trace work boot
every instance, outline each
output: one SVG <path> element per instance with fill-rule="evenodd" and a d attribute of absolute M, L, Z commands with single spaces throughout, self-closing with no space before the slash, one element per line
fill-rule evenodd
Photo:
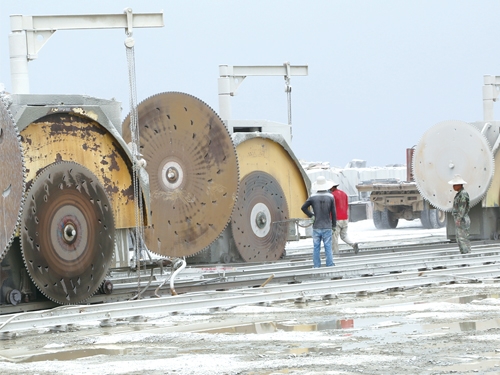
<path fill-rule="evenodd" d="M 359 248 L 357 243 L 354 243 L 353 245 L 354 253 L 357 254 L 359 253 Z"/>

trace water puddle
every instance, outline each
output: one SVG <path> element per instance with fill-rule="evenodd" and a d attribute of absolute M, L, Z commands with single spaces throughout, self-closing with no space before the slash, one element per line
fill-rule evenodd
<path fill-rule="evenodd" d="M 298 324 L 291 322 L 264 322 L 236 325 L 198 331 L 201 333 L 225 333 L 248 334 L 256 334 L 273 333 L 279 331 L 284 331 L 289 332 L 293 331 L 298 332 L 307 332 L 320 331 L 334 329 L 344 329 L 353 328 L 353 319 L 343 319 L 337 320 L 322 321 L 315 323 Z"/>
<path fill-rule="evenodd" d="M 440 329 L 444 331 L 462 332 L 471 331 L 481 331 L 488 330 L 494 328 L 500 328 L 500 319 L 489 319 L 491 320 L 472 321 L 456 322 L 444 324 L 427 324 L 423 326 L 425 330 L 430 330 L 434 331 Z"/>
<path fill-rule="evenodd" d="M 75 349 L 69 350 L 58 350 L 47 352 L 45 351 L 27 356 L 24 354 L 19 356 L 15 356 L 9 359 L 13 362 L 23 362 L 54 361 L 69 361 L 92 356 L 103 355 L 111 356 L 129 354 L 132 350 L 131 348 L 113 347 L 100 347 L 96 348 Z"/>
<path fill-rule="evenodd" d="M 351 335 L 356 333 L 362 331 L 364 336 L 383 336 L 388 342 L 392 341 L 387 334 L 395 335 L 394 341 L 399 340 L 401 334 L 409 335 L 412 334 L 428 334 L 437 333 L 444 334 L 448 332 L 482 331 L 500 327 L 500 319 L 494 319 L 474 321 L 451 322 L 431 324 L 424 324 L 409 321 L 405 316 L 391 316 L 390 319 L 378 317 L 334 320 L 311 323 L 271 322 L 265 322 L 235 325 L 202 330 L 196 331 L 201 333 L 224 334 L 265 334 L 274 333 L 279 331 L 292 332 L 314 332 L 328 330 L 345 330 L 345 334 Z"/>
<path fill-rule="evenodd" d="M 399 342 L 412 339 L 415 335 L 438 336 L 445 335 L 449 332 L 483 331 L 500 327 L 500 319 L 461 321 L 438 323 L 423 323 L 418 320 L 411 319 L 404 315 L 396 316 L 383 317 L 367 317 L 340 319 L 334 319 L 323 321 L 315 321 L 304 323 L 300 323 L 292 321 L 274 321 L 246 324 L 238 324 L 197 331 L 205 333 L 248 334 L 268 334 L 280 331 L 291 332 L 310 332 L 330 330 L 338 330 L 343 336 L 361 336 L 368 339 L 375 339 L 379 341 L 388 343 Z M 466 304 L 487 299 L 500 299 L 500 294 L 480 295 L 463 296 L 445 300 L 450 303 Z M 316 350 L 315 348 L 295 348 L 299 352 L 308 352 Z M 344 348 L 348 347 L 350 343 L 344 343 Z M 338 347 L 326 350 L 338 350 Z M 359 346 L 359 342 L 351 345 Z"/>

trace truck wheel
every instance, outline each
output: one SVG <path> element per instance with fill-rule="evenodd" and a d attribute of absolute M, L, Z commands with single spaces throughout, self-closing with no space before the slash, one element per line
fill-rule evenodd
<path fill-rule="evenodd" d="M 373 213 L 373 220 L 374 224 L 377 229 L 385 229 L 382 223 L 382 212 L 380 211 L 374 210 Z"/>
<path fill-rule="evenodd" d="M 436 209 L 431 209 L 429 215 L 431 226 L 431 228 L 438 229 L 444 227 L 446 224 L 446 213 L 443 211 Z"/>
<path fill-rule="evenodd" d="M 381 218 L 382 224 L 385 229 L 392 229 L 396 228 L 399 220 L 398 219 L 394 217 L 393 213 L 386 208 L 385 209 L 382 213 L 381 211 Z"/>
<path fill-rule="evenodd" d="M 426 229 L 432 229 L 432 225 L 430 217 L 431 216 L 430 213 L 431 210 L 427 209 L 423 209 L 425 210 L 421 211 L 421 220 L 422 226 Z"/>

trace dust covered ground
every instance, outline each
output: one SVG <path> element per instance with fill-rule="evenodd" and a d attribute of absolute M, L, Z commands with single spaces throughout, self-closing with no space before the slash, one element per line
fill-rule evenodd
<path fill-rule="evenodd" d="M 20 335 L 13 339 L 0 341 L 0 349 L 2 374 L 294 374 L 468 374 L 500 374 L 500 329 L 498 284 L 455 284 L 441 287 L 417 288 L 401 292 L 360 295 L 349 294 L 328 300 L 314 300 L 302 305 L 290 301 L 276 304 L 238 307 L 223 311 L 205 311 L 150 317 L 145 321 L 123 321 L 112 327 L 98 327 L 97 321 L 85 326 L 72 326 L 66 332 L 46 331 Z"/>
<path fill-rule="evenodd" d="M 500 374 L 500 301 L 497 283 L 492 281 L 484 283 L 466 283 L 443 285 L 369 294 L 342 294 L 330 299 L 315 299 L 305 303 L 287 302 L 236 307 L 228 310 L 200 310 L 184 313 L 147 316 L 145 311 L 144 319 L 118 321 L 114 327 L 100 327 L 98 322 L 72 326 L 64 330 L 46 330 L 23 333 L 9 340 L 0 341 L 0 366 L 2 374 L 184 374 L 245 374 L 249 375 L 280 374 L 376 374 L 385 375 L 414 374 Z M 424 233 L 415 229 L 418 238 Z"/>

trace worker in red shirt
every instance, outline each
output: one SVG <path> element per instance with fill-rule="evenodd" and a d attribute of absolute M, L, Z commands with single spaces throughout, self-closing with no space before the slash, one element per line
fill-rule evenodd
<path fill-rule="evenodd" d="M 338 254 L 339 252 L 338 238 L 340 237 L 345 243 L 353 247 L 355 254 L 358 254 L 359 250 L 358 244 L 353 242 L 349 239 L 347 231 L 348 229 L 348 197 L 346 193 L 338 188 L 339 183 L 335 182 L 333 186 L 330 190 L 334 197 L 336 210 L 337 219 L 336 228 L 333 233 L 332 240 L 332 247 L 333 253 Z"/>

